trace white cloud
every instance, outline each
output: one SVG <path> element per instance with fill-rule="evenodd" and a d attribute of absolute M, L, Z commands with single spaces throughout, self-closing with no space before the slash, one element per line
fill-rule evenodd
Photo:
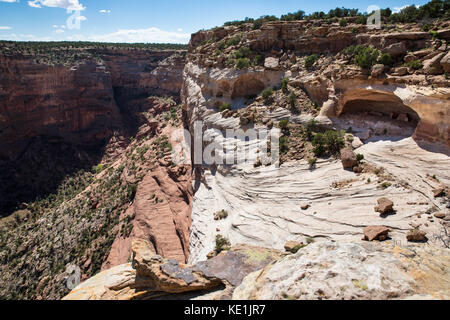
<path fill-rule="evenodd" d="M 100 35 L 91 35 L 87 36 L 79 35 L 71 36 L 67 37 L 67 40 L 76 41 L 84 41 L 107 42 L 136 43 L 187 43 L 190 38 L 190 34 L 186 33 L 165 31 L 155 27 L 144 29 L 130 29 L 118 30 L 117 32 Z"/>
<path fill-rule="evenodd" d="M 54 32 L 57 34 L 60 34 L 66 32 L 62 29 L 58 29 Z"/>
<path fill-rule="evenodd" d="M 104 13 L 107 14 L 111 13 L 111 10 L 101 9 L 103 10 L 99 10 L 100 13 Z"/>
<path fill-rule="evenodd" d="M 405 5 L 407 6 L 398 7 L 394 7 L 392 10 L 393 13 L 398 13 L 405 8 L 410 6 L 412 5 Z M 420 6 L 421 5 L 416 5 L 416 8 L 419 8 Z"/>
<path fill-rule="evenodd" d="M 80 11 L 85 10 L 85 8 L 81 3 L 80 5 L 79 0 L 31 0 L 33 1 L 28 1 L 28 5 L 32 7 L 39 8 L 43 7 L 41 6 L 52 7 L 63 8 L 67 10 L 71 10 Z"/>
<path fill-rule="evenodd" d="M 12 28 L 13 27 L 5 26 L 0 26 L 0 30 L 11 30 Z"/>
<path fill-rule="evenodd" d="M 4 35 L 0 35 L 0 39 L 4 40 L 17 41 L 50 41 L 55 40 L 49 37 L 36 37 L 35 35 L 29 34 L 20 34 L 18 35 L 14 33 L 11 34 Z"/>
<path fill-rule="evenodd" d="M 0 2 L 6 2 L 10 3 L 19 2 L 19 0 L 0 0 Z"/>

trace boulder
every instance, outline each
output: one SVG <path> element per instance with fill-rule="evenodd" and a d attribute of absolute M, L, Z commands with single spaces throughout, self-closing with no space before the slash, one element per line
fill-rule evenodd
<path fill-rule="evenodd" d="M 381 214 L 385 214 L 393 211 L 393 209 L 394 203 L 390 200 L 386 198 L 381 198 L 377 200 L 378 204 L 379 205 L 374 208 L 376 212 L 378 212 Z"/>
<path fill-rule="evenodd" d="M 390 231 L 390 229 L 384 226 L 368 226 L 363 229 L 364 236 L 363 240 L 370 241 L 376 240 L 383 241 L 387 239 L 388 238 L 388 234 Z"/>
<path fill-rule="evenodd" d="M 345 149 L 341 150 L 341 161 L 344 169 L 351 169 L 358 164 L 357 158 L 353 151 L 349 148 L 343 148 Z"/>
<path fill-rule="evenodd" d="M 383 64 L 377 64 L 372 67 L 371 76 L 374 77 L 378 77 L 382 75 L 384 73 L 385 67 Z"/>
<path fill-rule="evenodd" d="M 404 56 L 407 52 L 407 48 L 406 47 L 405 42 L 397 42 L 399 43 L 395 43 L 383 49 L 383 53 L 387 53 L 388 54 L 392 57 Z"/>
<path fill-rule="evenodd" d="M 309 204 L 305 204 L 301 206 L 301 208 L 302 210 L 306 210 L 310 208 L 310 205 Z"/>
<path fill-rule="evenodd" d="M 409 54 L 405 56 L 404 59 L 404 60 L 406 63 L 411 62 L 419 59 L 418 58 L 416 55 L 412 54 Z"/>
<path fill-rule="evenodd" d="M 364 145 L 359 137 L 354 137 L 354 138 L 352 142 L 352 147 L 355 149 L 357 149 Z"/>
<path fill-rule="evenodd" d="M 450 51 L 441 59 L 440 63 L 445 72 L 450 73 Z"/>
<path fill-rule="evenodd" d="M 435 213 L 434 216 L 435 217 L 439 219 L 443 219 L 447 216 L 446 215 L 445 213 Z"/>
<path fill-rule="evenodd" d="M 437 32 L 437 35 L 439 39 L 441 39 L 450 40 L 450 29 L 445 29 L 447 30 L 441 30 Z"/>
<path fill-rule="evenodd" d="M 264 66 L 266 69 L 273 70 L 278 70 L 279 68 L 279 59 L 274 57 L 269 57 L 265 59 Z"/>
<path fill-rule="evenodd" d="M 394 68 L 393 73 L 393 75 L 400 76 L 404 76 L 408 74 L 408 68 L 406 67 L 397 67 L 399 68 Z"/>
<path fill-rule="evenodd" d="M 445 195 L 445 189 L 444 187 L 440 187 L 433 190 L 433 196 L 436 198 L 441 197 Z"/>
<path fill-rule="evenodd" d="M 440 53 L 431 59 L 425 60 L 423 63 L 423 68 L 427 74 L 431 75 L 435 75 L 442 74 L 444 70 L 440 63 L 442 59 L 445 55 L 445 53 Z"/>
<path fill-rule="evenodd" d="M 406 237 L 408 241 L 413 242 L 422 242 L 427 240 L 426 233 L 425 231 L 417 230 L 419 229 L 414 229 L 409 231 Z"/>

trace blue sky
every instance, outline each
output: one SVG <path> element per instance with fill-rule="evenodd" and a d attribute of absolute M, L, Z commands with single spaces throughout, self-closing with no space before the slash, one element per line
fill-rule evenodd
<path fill-rule="evenodd" d="M 202 29 L 207 29 L 221 25 L 227 21 L 251 17 L 256 18 L 266 14 L 280 15 L 289 12 L 293 12 L 301 9 L 308 13 L 315 11 L 328 11 L 333 8 L 338 7 L 357 8 L 364 12 L 370 5 L 376 5 L 382 8 L 389 7 L 393 9 L 413 4 L 420 5 L 429 2 L 425 0 L 295 0 L 232 0 L 224 1 L 202 0 L 39 0 L 0 0 L 0 39 L 7 40 L 41 41 L 68 40 L 116 42 L 155 42 L 188 43 L 190 34 Z"/>

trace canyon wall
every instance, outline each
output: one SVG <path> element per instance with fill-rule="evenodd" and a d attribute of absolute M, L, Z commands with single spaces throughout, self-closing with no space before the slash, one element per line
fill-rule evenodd
<path fill-rule="evenodd" d="M 168 258 L 186 262 L 189 256 L 190 213 L 192 204 L 191 170 L 189 165 L 174 165 L 171 161 L 171 141 L 166 140 L 174 130 L 184 128 L 183 111 L 178 106 L 185 52 L 112 48 L 87 49 L 75 50 L 79 56 L 88 52 L 93 58 L 80 58 L 67 64 L 42 61 L 41 57 L 9 53 L 0 56 L 0 153 L 0 213 L 6 217 L 0 220 L 0 271 L 0 298 L 57 299 L 68 293 L 68 283 L 74 270 L 79 270 L 77 281 L 84 280 L 100 271 L 125 263 L 130 260 L 132 239 L 142 239 L 150 243 L 153 251 Z M 63 49 L 48 49 L 45 53 L 55 60 L 64 60 Z"/>

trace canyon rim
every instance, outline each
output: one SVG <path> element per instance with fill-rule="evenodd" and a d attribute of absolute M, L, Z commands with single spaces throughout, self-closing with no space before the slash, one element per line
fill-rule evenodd
<path fill-rule="evenodd" d="M 450 299 L 450 2 L 434 0 L 419 7 L 361 13 L 340 7 L 327 13 L 298 13 L 229 22 L 222 26 L 192 33 L 188 45 L 88 42 L 34 42 L 0 41 L 0 300 L 327 300 Z M 380 19 L 378 28 L 371 24 L 372 14 Z"/>

